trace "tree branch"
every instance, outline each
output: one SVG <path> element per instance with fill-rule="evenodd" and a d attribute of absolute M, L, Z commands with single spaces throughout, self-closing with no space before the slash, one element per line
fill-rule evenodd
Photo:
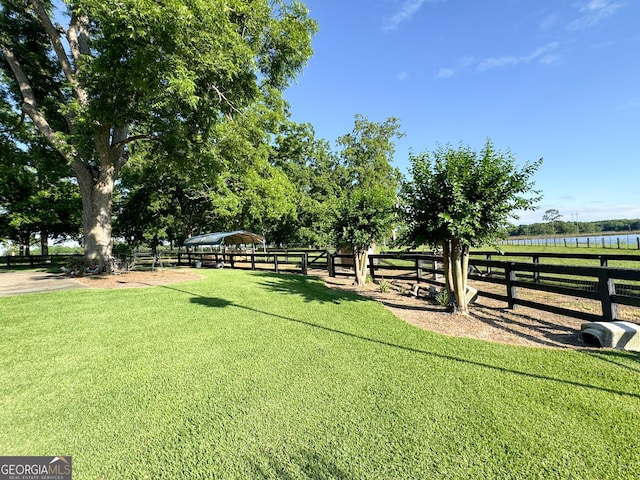
<path fill-rule="evenodd" d="M 67 38 L 69 42 L 71 53 L 77 66 L 82 55 L 89 55 L 89 49 L 88 41 L 89 35 L 89 19 L 85 16 L 78 16 L 75 11 L 73 11 L 69 27 L 67 31 Z"/>
<path fill-rule="evenodd" d="M 27 77 L 21 67 L 12 50 L 2 44 L 2 51 L 5 59 L 9 65 L 17 81 L 23 100 L 22 111 L 31 118 L 37 128 L 54 147 L 69 161 L 73 161 L 75 154 L 74 149 L 63 139 L 59 137 L 38 108 L 34 92 Z"/>
<path fill-rule="evenodd" d="M 88 99 L 87 93 L 78 84 L 73 67 L 65 51 L 57 31 L 52 22 L 49 16 L 39 0 L 30 0 L 30 3 L 42 25 L 52 45 L 67 81 L 72 85 L 74 94 L 81 102 L 85 106 Z"/>

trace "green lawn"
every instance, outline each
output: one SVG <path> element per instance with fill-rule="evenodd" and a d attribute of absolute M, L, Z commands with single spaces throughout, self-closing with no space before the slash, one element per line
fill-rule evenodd
<path fill-rule="evenodd" d="M 417 329 L 395 318 L 379 304 L 344 292 L 329 290 L 315 278 L 221 269 L 204 271 L 205 280 L 144 289 L 78 290 L 0 298 L 0 455 L 73 455 L 74 479 L 189 479 L 196 478 L 251 479 L 636 479 L 640 470 L 640 355 L 613 351 L 565 351 L 504 346 L 474 340 L 450 338 Z"/>

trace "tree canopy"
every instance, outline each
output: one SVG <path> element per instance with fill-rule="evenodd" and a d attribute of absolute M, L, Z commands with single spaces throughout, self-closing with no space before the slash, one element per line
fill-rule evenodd
<path fill-rule="evenodd" d="M 365 284 L 368 253 L 374 242 L 382 240 L 384 236 L 390 234 L 393 227 L 395 209 L 401 174 L 392 164 L 395 145 L 393 139 L 403 136 L 398 118 L 390 118 L 380 123 L 370 121 L 362 115 L 356 115 L 352 132 L 340 137 L 337 142 L 342 148 L 339 156 L 344 167 L 346 180 L 342 196 L 337 201 L 333 225 L 333 236 L 336 247 L 348 249 L 354 253 L 356 283 L 360 285 Z"/>
<path fill-rule="evenodd" d="M 160 3 L 143 0 L 80 0 L 64 4 L 38 0 L 21 1 L 3 0 L 0 4 L 0 45 L 3 74 L 0 80 L 10 95 L 5 98 L 6 105 L 19 109 L 57 151 L 60 161 L 71 165 L 81 193 L 83 205 L 83 233 L 86 256 L 105 263 L 111 252 L 111 221 L 113 188 L 122 168 L 130 158 L 133 143 L 149 140 L 152 149 L 177 159 L 195 158 L 214 128 L 227 120 L 241 115 L 257 100 L 285 88 L 301 69 L 311 54 L 311 37 L 317 28 L 303 3 L 274 0 L 170 0 Z M 64 20 L 64 26 L 53 23 Z"/>
<path fill-rule="evenodd" d="M 405 241 L 416 244 L 428 244 L 442 247 L 447 275 L 447 288 L 454 293 L 458 307 L 462 314 L 466 312 L 466 289 L 469 247 L 489 244 L 504 237 L 511 218 L 515 216 L 517 210 L 532 209 L 539 199 L 539 192 L 533 189 L 534 182 L 530 179 L 540 165 L 541 160 L 518 167 L 512 153 L 497 151 L 488 139 L 483 149 L 479 153 L 464 145 L 455 148 L 450 145 L 438 147 L 435 151 L 410 156 L 411 163 L 410 178 L 403 186 L 403 198 L 404 214 L 407 226 Z"/>

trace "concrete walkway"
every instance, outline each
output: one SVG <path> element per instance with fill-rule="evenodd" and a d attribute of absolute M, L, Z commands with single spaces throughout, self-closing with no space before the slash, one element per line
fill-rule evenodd
<path fill-rule="evenodd" d="M 15 295 L 29 293 L 34 293 L 77 288 L 87 288 L 86 286 L 72 278 L 61 274 L 42 272 L 32 271 L 14 271 L 8 272 L 4 271 L 0 271 L 0 296 Z"/>

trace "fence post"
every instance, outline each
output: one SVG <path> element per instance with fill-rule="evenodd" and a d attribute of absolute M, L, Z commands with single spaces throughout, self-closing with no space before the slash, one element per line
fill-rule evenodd
<path fill-rule="evenodd" d="M 251 254 L 251 268 L 252 270 L 256 270 L 256 265 L 255 258 L 256 254 L 257 253 L 253 252 Z"/>
<path fill-rule="evenodd" d="M 612 296 L 615 295 L 615 279 L 609 277 L 609 273 L 608 269 L 604 268 L 599 272 L 599 290 L 601 298 L 603 321 L 613 321 L 617 320 L 617 305 L 612 300 Z"/>
<path fill-rule="evenodd" d="M 491 266 L 487 266 L 487 272 L 486 270 L 487 275 L 491 275 L 492 271 L 492 267 Z M 492 255 L 489 254 L 485 256 L 487 261 L 491 261 L 492 259 Z"/>
<path fill-rule="evenodd" d="M 540 272 L 538 271 L 534 271 L 533 273 L 533 277 L 534 283 L 540 283 Z M 534 255 L 532 258 L 534 264 L 538 265 L 540 263 L 539 258 L 539 256 Z"/>
<path fill-rule="evenodd" d="M 335 266 L 334 261 L 335 261 L 333 253 L 327 252 L 327 264 L 328 272 L 330 277 L 335 277 Z"/>
<path fill-rule="evenodd" d="M 507 289 L 508 309 L 515 309 L 515 304 L 514 300 L 517 299 L 517 287 L 513 284 L 516 280 L 516 273 L 513 263 L 507 263 L 505 266 L 505 276 Z"/>
<path fill-rule="evenodd" d="M 307 275 L 308 265 L 308 253 L 306 250 L 303 254 L 302 263 L 302 273 L 303 275 Z"/>
<path fill-rule="evenodd" d="M 415 258 L 416 268 L 416 273 L 417 283 L 419 283 L 422 281 L 422 277 L 423 271 L 422 273 L 423 264 L 423 260 L 419 258 Z"/>
<path fill-rule="evenodd" d="M 639 251 L 640 249 L 640 237 L 636 237 L 637 245 Z"/>
<path fill-rule="evenodd" d="M 600 266 L 603 267 L 608 267 L 608 258 L 605 256 L 600 256 Z"/>
<path fill-rule="evenodd" d="M 274 262 L 275 272 L 278 273 L 279 273 L 278 257 L 277 253 L 274 253 Z"/>
<path fill-rule="evenodd" d="M 369 269 L 372 283 L 373 282 L 375 282 L 375 271 L 374 260 L 372 255 L 370 255 L 368 256 L 369 264 Z"/>

